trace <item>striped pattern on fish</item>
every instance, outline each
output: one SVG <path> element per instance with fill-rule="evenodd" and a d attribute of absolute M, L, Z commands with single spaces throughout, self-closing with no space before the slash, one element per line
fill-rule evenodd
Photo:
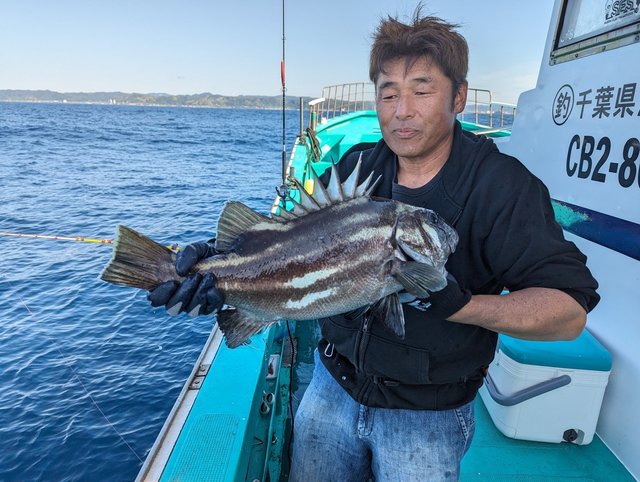
<path fill-rule="evenodd" d="M 195 269 L 201 272 L 213 272 L 228 304 L 242 307 L 264 321 L 272 321 L 284 318 L 309 320 L 355 309 L 374 302 L 393 292 L 400 290 L 402 286 L 391 274 L 396 249 L 389 240 L 394 227 L 393 203 L 375 201 L 363 197 L 321 210 L 283 224 L 273 223 L 274 230 L 263 229 L 249 232 L 234 252 L 213 257 L 198 264 Z"/>
<path fill-rule="evenodd" d="M 399 336 L 404 336 L 404 320 L 397 292 L 406 290 L 422 298 L 446 285 L 445 262 L 457 243 L 457 234 L 432 211 L 391 200 L 370 198 L 371 177 L 357 185 L 360 167 L 359 161 L 353 174 L 341 185 L 335 167 L 327 189 L 315 177 L 316 192 L 310 197 L 298 183 L 301 198 L 292 212 L 281 212 L 281 218 L 273 219 L 257 213 L 241 203 L 232 201 L 226 204 L 219 219 L 216 246 L 223 253 L 197 263 L 192 271 L 215 274 L 217 288 L 224 294 L 225 302 L 232 308 L 218 313 L 218 321 L 230 347 L 238 346 L 250 336 L 281 319 L 310 320 L 334 315 L 372 305 L 385 324 Z M 112 260 L 103 273 L 101 278 L 112 283 L 150 289 L 167 280 L 180 278 L 173 267 L 175 256 L 165 248 L 124 226 L 120 226 Z"/>

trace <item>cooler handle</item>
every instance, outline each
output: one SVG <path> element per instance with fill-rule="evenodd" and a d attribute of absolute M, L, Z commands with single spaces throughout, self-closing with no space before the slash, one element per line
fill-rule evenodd
<path fill-rule="evenodd" d="M 539 383 L 523 389 L 510 395 L 504 395 L 499 391 L 489 373 L 487 373 L 485 380 L 487 390 L 494 401 L 500 405 L 505 406 L 513 406 L 553 390 L 568 385 L 571 381 L 571 377 L 567 374 L 548 380 Z"/>

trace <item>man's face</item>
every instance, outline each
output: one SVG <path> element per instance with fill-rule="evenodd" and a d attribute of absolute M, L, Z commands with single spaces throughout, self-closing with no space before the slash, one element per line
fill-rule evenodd
<path fill-rule="evenodd" d="M 419 162 L 437 154 L 444 147 L 449 146 L 456 114 L 462 111 L 465 105 L 467 88 L 465 83 L 453 97 L 451 80 L 447 78 L 438 66 L 424 58 L 420 59 L 407 71 L 404 57 L 384 64 L 385 73 L 381 73 L 376 84 L 376 99 L 377 113 L 383 136 L 388 146 L 403 160 L 410 162 Z"/>

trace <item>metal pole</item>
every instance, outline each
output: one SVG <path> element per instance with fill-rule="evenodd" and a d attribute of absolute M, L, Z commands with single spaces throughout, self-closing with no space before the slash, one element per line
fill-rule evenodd
<path fill-rule="evenodd" d="M 476 89 L 474 94 L 475 112 L 475 123 L 477 126 L 478 122 L 478 92 Z"/>
<path fill-rule="evenodd" d="M 490 91 L 489 94 L 489 98 L 490 112 L 489 111 L 490 118 L 490 127 L 493 127 L 493 111 L 492 106 L 493 108 L 492 101 L 492 95 Z"/>

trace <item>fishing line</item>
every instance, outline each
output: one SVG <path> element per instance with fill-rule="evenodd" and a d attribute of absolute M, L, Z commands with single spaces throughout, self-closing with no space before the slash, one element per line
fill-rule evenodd
<path fill-rule="evenodd" d="M 109 419 L 99 406 L 97 402 L 85 385 L 77 372 L 71 363 L 67 362 L 65 357 L 55 340 L 49 336 L 45 334 L 45 336 L 57 351 L 64 364 L 70 369 L 86 394 L 107 423 L 119 437 L 122 441 L 142 464 L 144 462 L 142 459 Z M 27 310 L 31 317 L 35 317 L 35 315 L 21 297 L 20 301 Z"/>
<path fill-rule="evenodd" d="M 69 241 L 102 244 L 113 244 L 115 240 L 109 239 L 104 239 L 79 236 L 66 236 L 58 235 L 38 234 L 24 233 L 0 231 L 0 236 L 5 236 L 34 239 L 43 239 L 65 241 Z M 180 251 L 180 246 L 176 244 L 164 246 L 167 248 L 175 252 Z"/>

